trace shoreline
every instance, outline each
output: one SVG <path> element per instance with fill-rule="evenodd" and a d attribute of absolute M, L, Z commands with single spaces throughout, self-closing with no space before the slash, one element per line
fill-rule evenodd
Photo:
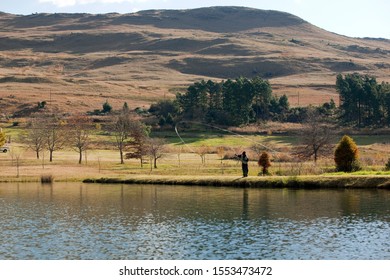
<path fill-rule="evenodd" d="M 90 184 L 125 184 L 129 185 L 133 184 L 158 185 L 174 185 L 197 186 L 224 187 L 251 188 L 284 188 L 307 189 L 356 189 L 360 188 L 371 189 L 390 189 L 390 175 L 353 175 L 348 174 L 344 175 L 319 175 L 297 176 L 268 176 L 264 177 L 258 176 L 241 177 L 237 176 L 202 176 L 180 175 L 175 176 L 163 175 L 136 175 L 125 177 L 76 178 L 69 177 L 65 178 L 55 178 L 50 182 L 42 182 L 40 177 L 29 176 L 16 178 L 14 177 L 6 177 L 0 178 L 0 183 L 38 183 L 47 184 L 59 182 L 76 182 Z"/>
<path fill-rule="evenodd" d="M 153 176 L 155 175 L 141 176 L 138 175 L 126 178 L 93 178 L 83 180 L 83 183 L 118 184 L 147 184 L 170 185 L 183 185 L 204 186 L 227 187 L 256 188 L 291 188 L 314 189 L 331 188 L 336 189 L 347 188 L 390 189 L 390 176 L 376 175 L 369 176 L 365 175 L 323 176 L 298 176 L 294 177 L 288 176 L 253 177 L 221 176 L 203 176 L 199 177 L 193 176 Z"/>

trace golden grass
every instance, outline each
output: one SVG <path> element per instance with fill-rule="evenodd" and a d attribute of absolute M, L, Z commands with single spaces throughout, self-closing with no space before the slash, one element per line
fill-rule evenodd
<path fill-rule="evenodd" d="M 205 164 L 203 164 L 200 156 L 184 149 L 179 153 L 171 149 L 159 160 L 157 169 L 151 168 L 148 158 L 141 169 L 139 160 L 127 160 L 124 165 L 119 163 L 119 153 L 115 150 L 90 150 L 81 165 L 78 164 L 78 154 L 71 150 L 63 150 L 54 152 L 54 159 L 52 163 L 48 162 L 48 154 L 38 160 L 33 152 L 25 149 L 20 145 L 13 143 L 13 147 L 17 147 L 20 155 L 18 165 L 15 157 L 10 153 L 0 155 L 0 166 L 1 172 L 0 181 L 39 181 L 43 177 L 51 177 L 55 181 L 81 181 L 87 178 L 94 180 L 101 178 L 116 178 L 115 180 L 130 182 L 129 180 L 140 182 L 180 183 L 209 184 L 219 185 L 240 180 L 240 184 L 258 185 L 265 180 L 283 186 L 285 181 L 292 181 L 298 184 L 302 177 L 306 181 L 305 186 L 309 186 L 316 180 L 320 180 L 324 186 L 333 184 L 336 177 L 340 180 L 340 184 L 355 186 L 362 185 L 366 186 L 374 182 L 376 186 L 388 184 L 380 178 L 377 183 L 370 177 L 388 177 L 389 173 L 383 172 L 384 166 L 388 158 L 389 145 L 375 143 L 370 145 L 360 146 L 363 166 L 366 173 L 360 173 L 356 176 L 350 173 L 346 179 L 344 175 L 337 174 L 325 175 L 335 169 L 332 159 L 321 159 L 315 166 L 312 161 L 303 162 L 285 161 L 276 163 L 274 157 L 270 171 L 274 176 L 266 177 L 258 176 L 260 169 L 257 165 L 255 154 L 246 147 L 249 155 L 252 160 L 249 164 L 249 178 L 241 179 L 242 174 L 240 161 L 232 160 L 223 160 L 215 153 L 207 154 Z M 289 152 L 288 144 L 275 144 L 278 149 L 283 145 L 288 161 L 293 158 L 287 156 Z M 355 184 L 352 177 L 361 177 Z"/>
<path fill-rule="evenodd" d="M 0 28 L 0 37 L 18 40 L 37 41 L 65 36 L 64 43 L 70 34 L 82 34 L 91 38 L 87 45 L 71 45 L 67 51 L 53 50 L 45 51 L 41 49 L 13 47 L 0 51 L 0 61 L 4 62 L 0 68 L 0 78 L 9 77 L 20 79 L 40 77 L 46 81 L 33 83 L 19 82 L 1 82 L 0 95 L 1 115 L 9 116 L 22 110 L 24 106 L 35 106 L 38 102 L 47 101 L 53 109 L 70 113 L 83 112 L 99 109 L 107 99 L 118 110 L 126 101 L 131 108 L 142 107 L 148 108 L 151 103 L 162 98 L 173 98 L 176 91 L 202 79 L 220 80 L 227 77 L 232 78 L 242 75 L 254 75 L 257 70 L 260 74 L 266 69 L 275 73 L 279 66 L 283 73 L 269 77 L 276 95 L 288 94 L 292 106 L 324 103 L 332 98 L 338 102 L 335 86 L 335 77 L 338 72 L 355 71 L 355 69 L 329 68 L 330 65 L 347 62 L 352 62 L 366 69 L 356 71 L 376 76 L 379 81 L 389 81 L 390 68 L 383 62 L 389 59 L 390 47 L 388 41 L 364 40 L 337 35 L 309 25 L 265 27 L 260 29 L 243 29 L 239 32 L 230 34 L 210 32 L 202 30 L 173 28 L 160 28 L 153 26 L 153 22 L 142 25 L 111 25 L 103 24 L 99 29 L 91 28 L 72 27 L 78 21 L 73 18 L 64 19 L 61 26 L 48 26 L 9 27 L 4 17 L 4 28 Z M 101 36 L 117 38 L 118 34 L 141 35 L 144 40 L 131 40 L 128 45 L 136 44 L 134 49 L 125 50 L 113 47 L 120 41 L 109 41 L 109 48 L 90 51 L 82 51 L 91 47 L 99 46 L 96 41 Z M 382 49 L 382 54 L 351 52 L 346 49 L 354 45 L 371 50 Z M 184 37 L 191 42 L 191 49 L 181 48 L 177 41 L 182 42 Z M 172 45 L 160 46 L 159 41 L 172 42 Z M 304 45 L 292 43 L 292 39 L 300 41 Z M 214 66 L 214 72 L 208 72 Z M 208 25 L 202 21 L 200 25 Z M 71 28 L 66 31 L 67 24 Z M 195 27 L 197 22 L 191 22 Z"/>

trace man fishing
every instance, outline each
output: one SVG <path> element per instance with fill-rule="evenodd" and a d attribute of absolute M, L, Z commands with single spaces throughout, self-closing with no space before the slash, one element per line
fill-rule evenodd
<path fill-rule="evenodd" d="M 248 164 L 249 160 L 247 156 L 246 157 L 246 153 L 244 150 L 241 155 L 236 155 L 237 158 L 240 159 L 241 163 L 242 163 L 242 167 L 243 177 L 247 177 L 248 175 Z"/>

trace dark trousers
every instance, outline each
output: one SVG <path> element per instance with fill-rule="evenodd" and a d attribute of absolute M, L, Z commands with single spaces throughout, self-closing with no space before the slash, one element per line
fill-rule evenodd
<path fill-rule="evenodd" d="M 242 164 L 243 177 L 247 177 L 248 175 L 248 164 Z"/>

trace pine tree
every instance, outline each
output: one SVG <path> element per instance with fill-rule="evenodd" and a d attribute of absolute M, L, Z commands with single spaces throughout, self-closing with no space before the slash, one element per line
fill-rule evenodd
<path fill-rule="evenodd" d="M 108 102 L 108 100 L 106 100 L 106 101 L 102 106 L 103 108 L 102 113 L 110 113 L 112 111 L 112 107 Z"/>

